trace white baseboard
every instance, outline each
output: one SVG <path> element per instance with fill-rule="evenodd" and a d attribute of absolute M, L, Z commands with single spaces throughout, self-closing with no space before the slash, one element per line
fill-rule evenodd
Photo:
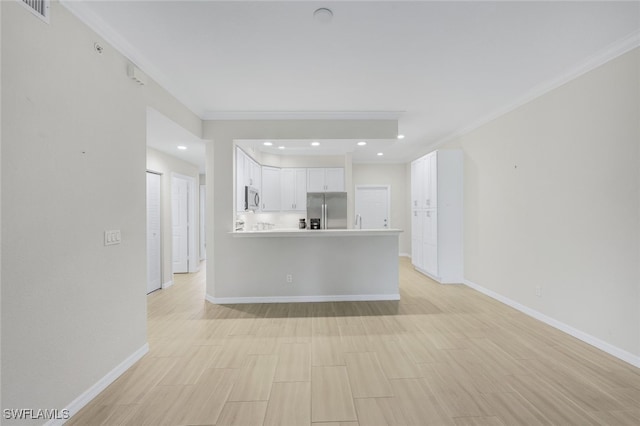
<path fill-rule="evenodd" d="M 170 287 L 174 284 L 173 280 L 171 280 L 162 284 L 162 289 L 165 289 Z"/>
<path fill-rule="evenodd" d="M 205 298 L 208 301 L 215 304 L 240 304 L 263 303 L 293 303 L 316 302 L 330 302 L 353 301 L 391 301 L 400 300 L 400 293 L 395 294 L 379 294 L 357 295 L 330 295 L 308 296 L 277 296 L 255 297 L 230 297 L 216 298 L 207 294 Z"/>
<path fill-rule="evenodd" d="M 411 255 L 408 253 L 399 253 L 400 258 L 401 257 L 404 257 L 411 258 Z"/>
<path fill-rule="evenodd" d="M 106 375 L 74 400 L 65 408 L 71 417 L 78 413 L 81 409 L 97 396 L 101 392 L 112 383 L 134 364 L 144 356 L 149 350 L 149 345 L 146 343 L 123 361 Z M 55 426 L 62 425 L 68 420 L 55 419 L 45 423 L 45 426 Z"/>
<path fill-rule="evenodd" d="M 549 325 L 595 347 L 611 355 L 636 367 L 640 368 L 640 357 L 633 354 L 566 324 L 519 303 L 512 300 L 493 291 L 485 288 L 469 280 L 464 279 L 464 284 L 517 310 Z"/>

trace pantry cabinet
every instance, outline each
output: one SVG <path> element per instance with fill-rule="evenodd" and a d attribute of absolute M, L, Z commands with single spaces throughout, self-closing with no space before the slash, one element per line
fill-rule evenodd
<path fill-rule="evenodd" d="M 416 269 L 441 283 L 461 283 L 463 279 L 463 158 L 461 150 L 439 150 L 431 153 L 412 162 L 411 167 L 412 251 L 412 263 Z"/>

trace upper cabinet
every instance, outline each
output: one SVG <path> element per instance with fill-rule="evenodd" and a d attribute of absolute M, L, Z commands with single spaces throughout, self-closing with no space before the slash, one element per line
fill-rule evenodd
<path fill-rule="evenodd" d="M 309 168 L 307 171 L 307 192 L 343 192 L 345 188 L 344 168 Z"/>
<path fill-rule="evenodd" d="M 281 209 L 284 211 L 306 211 L 307 176 L 307 169 L 303 168 L 283 168 L 281 171 Z"/>
<path fill-rule="evenodd" d="M 236 148 L 236 211 L 245 211 L 244 198 L 245 186 L 249 186 L 261 191 L 261 178 L 262 172 L 260 164 L 259 164 L 239 148 Z"/>
<path fill-rule="evenodd" d="M 263 166 L 262 169 L 262 177 L 261 181 L 262 187 L 261 198 L 262 202 L 261 207 L 262 211 L 281 211 L 281 169 L 273 167 Z"/>
<path fill-rule="evenodd" d="M 411 185 L 412 209 L 428 209 L 437 207 L 438 179 L 438 161 L 437 156 L 438 152 L 435 151 L 416 160 L 411 163 Z"/>

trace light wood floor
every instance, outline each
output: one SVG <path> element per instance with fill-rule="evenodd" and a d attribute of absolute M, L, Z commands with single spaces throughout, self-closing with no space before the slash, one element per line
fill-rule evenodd
<path fill-rule="evenodd" d="M 353 302 L 296 304 L 214 305 L 204 301 L 204 273 L 175 276 L 175 286 L 148 296 L 148 323 L 149 353 L 68 422 L 72 425 L 285 425 L 300 426 L 431 425 L 640 425 L 640 370 L 464 286 L 441 286 L 413 270 L 407 259 L 400 259 L 401 302 Z"/>

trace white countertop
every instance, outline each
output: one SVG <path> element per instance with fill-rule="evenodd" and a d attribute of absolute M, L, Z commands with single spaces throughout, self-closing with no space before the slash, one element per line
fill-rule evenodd
<path fill-rule="evenodd" d="M 324 237 L 369 236 L 387 236 L 398 235 L 404 231 L 400 229 L 344 229 L 322 230 L 298 229 L 274 229 L 272 230 L 242 231 L 230 232 L 234 237 Z"/>

